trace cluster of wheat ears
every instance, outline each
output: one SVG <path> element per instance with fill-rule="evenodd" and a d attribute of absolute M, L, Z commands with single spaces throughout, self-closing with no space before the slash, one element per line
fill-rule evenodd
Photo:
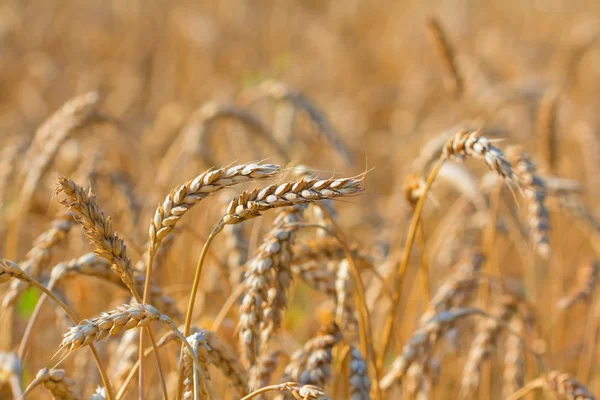
<path fill-rule="evenodd" d="M 382 247 L 356 239 L 361 224 L 378 226 L 364 210 L 352 211 L 358 201 L 370 203 L 374 216 L 376 192 L 369 190 L 370 169 L 348 178 L 299 162 L 290 150 L 297 113 L 306 115 L 320 136 L 318 145 L 352 167 L 353 153 L 322 110 L 306 96 L 282 82 L 267 80 L 243 92 L 233 104 L 207 103 L 181 124 L 165 154 L 144 154 L 132 140 L 125 123 L 102 108 L 102 96 L 93 91 L 71 99 L 39 125 L 30 143 L 4 143 L 0 165 L 1 252 L 0 265 L 1 323 L 0 398 L 42 398 L 44 389 L 55 399 L 259 399 L 365 399 L 490 398 L 522 399 L 537 391 L 567 399 L 594 399 L 591 383 L 598 387 L 600 305 L 596 293 L 600 265 L 591 256 L 600 249 L 600 224 L 584 200 L 585 184 L 557 175 L 557 103 L 566 80 L 543 94 L 535 117 L 540 149 L 535 155 L 501 137 L 496 127 L 486 128 L 480 120 L 462 123 L 433 136 L 422 147 L 394 200 L 405 212 L 388 217 L 393 228 Z M 438 57 L 447 96 L 480 101 L 491 115 L 523 92 L 482 82 L 454 49 L 440 22 L 432 17 L 427 26 Z M 103 162 L 103 154 L 84 147 L 85 158 L 67 176 L 57 175 L 60 154 L 94 129 L 117 134 L 120 145 L 136 154 L 122 162 Z M 273 156 L 262 161 L 240 162 L 234 152 L 228 153 L 230 165 L 219 166 L 214 153 L 228 142 L 215 136 L 215 123 L 235 121 L 250 135 L 250 142 Z M 590 252 L 589 261 L 577 267 L 577 278 L 552 305 L 545 296 L 544 267 L 565 251 Z M 566 251 L 555 228 L 566 219 L 577 219 L 585 240 Z M 153 191 L 140 193 L 127 170 L 137 156 L 153 178 Z M 578 313 L 576 346 L 554 354 L 548 349 L 566 343 L 565 314 Z M 276 105 L 273 130 L 251 108 L 264 99 Z M 42 233 L 30 222 L 41 214 L 47 227 Z M 24 314 L 22 298 L 33 298 L 36 305 Z M 597 153 L 589 149 L 584 155 L 598 169 Z M 163 283 L 165 276 L 177 276 L 177 287 Z M 183 265 L 191 257 L 197 258 L 195 270 Z M 585 146 L 593 147 L 598 138 L 588 134 Z M 186 181 L 179 171 L 197 170 Z M 589 180 L 600 173 L 590 167 Z M 32 230 L 38 237 L 29 243 Z"/>

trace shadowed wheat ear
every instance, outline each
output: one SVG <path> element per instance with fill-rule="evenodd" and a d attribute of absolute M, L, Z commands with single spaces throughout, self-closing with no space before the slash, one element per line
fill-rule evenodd
<path fill-rule="evenodd" d="M 351 345 L 350 350 L 349 382 L 350 388 L 350 400 L 370 400 L 371 382 L 368 375 L 367 365 L 364 358 L 359 349 Z"/>
<path fill-rule="evenodd" d="M 287 223 L 296 222 L 302 219 L 303 208 L 294 207 L 282 211 L 275 220 L 274 227 L 266 236 L 254 257 L 248 262 L 243 283 L 245 289 L 240 306 L 240 318 L 238 326 L 240 345 L 243 357 L 250 366 L 254 365 L 261 350 L 265 349 L 270 338 L 280 328 L 282 320 L 282 311 L 287 305 L 287 298 L 286 294 L 292 279 L 292 273 L 290 267 L 293 233 L 298 227 L 285 228 L 281 226 Z"/>
<path fill-rule="evenodd" d="M 206 353 L 209 348 L 203 332 L 197 332 L 187 337 L 187 341 L 192 352 L 186 349 L 182 356 L 184 380 L 183 400 L 190 400 L 199 398 L 199 396 L 206 397 L 208 394 L 207 380 L 210 379 L 206 357 Z M 201 362 L 202 368 L 198 370 L 194 366 L 193 356 L 195 356 Z M 198 382 L 202 382 L 202 387 L 201 389 Z"/>
<path fill-rule="evenodd" d="M 539 388 L 553 393 L 566 399 L 581 400 L 595 400 L 596 397 L 582 384 L 566 373 L 559 371 L 550 371 L 528 383 L 522 388 L 508 397 L 507 400 L 518 400 L 530 392 Z"/>
<path fill-rule="evenodd" d="M 54 369 L 42 368 L 37 374 L 35 379 L 30 384 L 24 392 L 23 396 L 27 395 L 27 394 L 41 384 L 52 396 L 55 400 L 78 400 L 82 398 L 74 389 L 76 382 L 66 376 L 65 370 L 61 369 Z"/>

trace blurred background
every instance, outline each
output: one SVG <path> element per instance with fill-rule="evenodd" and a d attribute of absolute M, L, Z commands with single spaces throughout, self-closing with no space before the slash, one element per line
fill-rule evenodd
<path fill-rule="evenodd" d="M 82 185 L 92 183 L 100 204 L 129 244 L 134 258 L 141 258 L 151 214 L 170 189 L 210 167 L 257 160 L 288 165 L 304 165 L 320 177 L 351 176 L 367 171 L 364 195 L 335 203 L 339 226 L 383 276 L 400 254 L 412 212 L 404 197 L 404 182 L 409 173 L 427 177 L 427 144 L 445 132 L 455 132 L 457 127 L 483 127 L 501 148 L 516 144 L 528 151 L 542 175 L 565 179 L 576 188 L 579 211 L 576 217 L 555 206 L 550 212 L 552 256 L 546 261 L 516 244 L 510 227 L 498 232 L 494 251 L 503 273 L 528 300 L 537 318 L 529 343 L 550 367 L 562 369 L 581 379 L 594 392 L 600 389 L 596 340 L 599 317 L 592 298 L 565 313 L 555 306 L 577 284 L 576 268 L 597 256 L 599 224 L 594 227 L 600 169 L 600 4 L 596 1 L 469 1 L 357 1 L 353 0 L 257 1 L 89 1 L 81 0 L 43 1 L 1 0 L 0 11 L 0 255 L 21 261 L 61 207 L 52 197 L 57 175 L 68 175 Z M 466 249 L 482 248 L 485 222 L 473 234 L 460 229 L 475 211 L 467 209 L 449 226 L 443 224 L 452 205 L 465 194 L 442 179 L 435 184 L 423 215 L 432 293 L 443 282 Z M 23 207 L 21 186 L 35 156 L 30 147 L 38 127 L 67 101 L 92 90 L 98 94 L 98 110 L 110 121 L 80 128 L 65 139 Z M 157 280 L 184 308 L 195 262 L 205 238 L 234 192 L 228 191 L 191 212 Z M 289 353 L 303 344 L 329 316 L 324 300 L 307 287 L 297 288 L 285 321 L 287 335 L 282 346 Z M 65 295 L 86 318 L 128 299 L 123 291 L 114 296 L 110 285 L 92 280 L 73 280 Z M 198 309 L 198 321 L 210 324 L 226 298 L 216 264 L 227 263 L 228 251 L 223 237 L 214 244 Z M 24 365 L 25 382 L 49 362 L 63 331 L 54 327 L 56 315 L 47 312 Z M 0 350 L 11 351 L 20 336 L 38 298 L 36 290 L 22 293 L 8 325 L 0 328 Z M 426 306 L 416 284 L 412 294 L 406 291 L 392 353 L 397 356 Z M 469 345 L 462 342 L 459 352 L 444 359 L 432 398 L 452 398 L 460 386 L 461 372 L 451 368 L 456 359 L 463 364 Z M 90 249 L 78 226 L 70 233 L 68 245 L 56 249 L 48 265 L 81 255 Z M 484 164 L 469 160 L 463 176 L 449 170 L 450 181 L 463 181 L 470 188 L 486 187 L 480 179 L 487 171 Z M 263 221 L 251 221 L 244 229 L 252 247 L 269 230 L 270 215 Z M 499 209 L 500 218 L 526 212 L 521 200 L 507 189 L 503 195 L 510 201 Z M 223 335 L 235 346 L 235 318 L 225 320 Z M 502 398 L 501 379 L 489 378 L 489 397 Z M 372 310 L 374 337 L 382 330 L 385 312 Z M 496 355 L 488 376 L 503 367 L 502 355 Z M 405 290 L 413 286 L 417 268 L 410 268 Z M 77 361 L 94 371 L 87 352 Z M 476 324 L 465 324 L 466 336 L 472 337 Z M 365 269 L 365 286 L 369 287 L 375 278 Z M 537 377 L 536 368 L 530 368 L 526 377 Z M 416 251 L 410 265 L 419 263 Z M 491 191 L 482 189 L 486 202 Z M 93 383 L 81 384 L 89 392 Z"/>

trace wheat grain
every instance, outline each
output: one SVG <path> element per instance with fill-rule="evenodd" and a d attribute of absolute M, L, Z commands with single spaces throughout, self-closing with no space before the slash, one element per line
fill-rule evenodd
<path fill-rule="evenodd" d="M 323 180 L 304 178 L 297 181 L 292 181 L 278 185 L 271 185 L 261 190 L 257 189 L 244 192 L 232 200 L 223 219 L 224 224 L 236 224 L 260 216 L 262 212 L 270 209 L 307 203 L 319 200 L 355 195 L 362 191 L 361 184 L 362 180 L 353 178 L 329 179 Z"/>
<path fill-rule="evenodd" d="M 151 222 L 149 230 L 149 246 L 148 251 L 151 255 L 156 252 L 165 236 L 173 230 L 176 224 L 186 212 L 204 198 L 226 187 L 253 180 L 273 178 L 279 170 L 279 165 L 247 163 L 228 168 L 222 168 L 208 171 L 185 183 L 173 189 L 157 209 Z"/>
<path fill-rule="evenodd" d="M 58 201 L 73 212 L 77 221 L 81 224 L 87 237 L 94 247 L 94 252 L 101 257 L 112 263 L 113 270 L 130 290 L 134 291 L 133 282 L 133 273 L 130 260 L 127 254 L 127 248 L 123 240 L 112 230 L 112 219 L 105 217 L 96 202 L 95 197 L 91 190 L 86 191 L 68 178 L 61 176 L 58 180 L 58 185 L 56 189 L 56 194 L 63 192 L 67 197 Z"/>

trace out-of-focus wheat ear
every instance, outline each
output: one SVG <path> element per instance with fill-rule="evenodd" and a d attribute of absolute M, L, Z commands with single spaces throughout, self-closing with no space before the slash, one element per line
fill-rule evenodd
<path fill-rule="evenodd" d="M 459 308 L 467 306 L 471 299 L 479 284 L 481 268 L 485 259 L 482 253 L 475 252 L 466 255 L 462 261 L 457 265 L 455 273 L 441 285 L 430 301 L 427 309 L 420 318 L 420 326 L 423 326 L 438 313 L 443 311 L 447 311 L 453 308 Z"/>
<path fill-rule="evenodd" d="M 338 265 L 336 274 L 335 287 L 337 296 L 336 315 L 336 322 L 339 326 L 343 326 L 344 316 L 344 311 L 347 310 L 347 302 L 352 290 L 352 280 L 350 279 L 350 275 L 348 261 L 344 259 Z"/>
<path fill-rule="evenodd" d="M 251 143 L 267 144 L 269 148 L 274 150 L 286 165 L 290 160 L 286 150 L 274 137 L 270 129 L 257 117 L 248 111 L 232 105 L 226 105 L 209 102 L 193 112 L 165 155 L 161 160 L 157 180 L 161 186 L 167 182 L 172 170 L 172 165 L 184 163 L 200 156 L 205 166 L 212 166 L 217 164 L 208 150 L 215 148 L 210 144 L 214 131 L 214 125 L 218 122 L 224 120 L 237 120 L 252 134 Z"/>
<path fill-rule="evenodd" d="M 237 285 L 243 281 L 243 268 L 248 259 L 248 248 L 249 244 L 247 239 L 244 234 L 244 224 L 237 224 L 235 225 L 228 225 L 224 230 L 227 236 L 226 238 L 227 254 L 227 263 L 230 273 L 230 281 L 232 285 Z"/>
<path fill-rule="evenodd" d="M 571 307 L 580 301 L 589 302 L 598 284 L 598 277 L 600 270 L 600 266 L 597 260 L 592 260 L 587 262 L 578 269 L 578 279 L 576 285 L 573 289 L 570 294 L 560 299 L 557 304 L 558 308 L 565 310 Z"/>
<path fill-rule="evenodd" d="M 368 376 L 367 364 L 359 349 L 351 345 L 350 352 L 349 382 L 350 388 L 350 400 L 370 400 L 371 382 Z"/>
<path fill-rule="evenodd" d="M 431 354 L 436 344 L 444 335 L 450 327 L 454 326 L 458 320 L 469 316 L 478 315 L 488 316 L 483 311 L 475 308 L 458 308 L 440 312 L 428 321 L 420 328 L 415 331 L 403 348 L 402 352 L 394 361 L 390 369 L 380 381 L 380 386 L 382 390 L 388 390 L 396 383 L 403 379 L 411 365 L 414 363 L 419 363 L 423 364 L 428 361 Z"/>
<path fill-rule="evenodd" d="M 463 79 L 459 72 L 455 58 L 455 52 L 450 42 L 448 37 L 437 18 L 433 16 L 427 20 L 427 26 L 431 40 L 433 44 L 444 73 L 444 85 L 447 91 L 451 94 L 457 96 L 461 94 L 463 90 Z"/>
<path fill-rule="evenodd" d="M 95 391 L 90 398 L 90 400 L 106 400 L 107 398 L 106 389 L 103 387 L 97 387 Z"/>
<path fill-rule="evenodd" d="M 323 263 L 334 261 L 341 261 L 345 256 L 343 249 L 339 242 L 336 238 L 329 236 L 321 237 L 304 240 L 294 245 L 292 263 L 294 265 L 302 265 L 310 262 Z"/>
<path fill-rule="evenodd" d="M 207 356 L 209 363 L 220 369 L 224 376 L 228 378 L 240 396 L 245 396 L 248 392 L 248 377 L 246 372 L 240 363 L 237 356 L 231 347 L 219 339 L 216 333 L 212 331 L 200 330 L 200 332 L 204 332 L 206 341 L 208 345 Z"/>
<path fill-rule="evenodd" d="M 71 379 L 66 376 L 65 370 L 61 369 L 52 369 L 44 368 L 39 370 L 35 378 L 26 389 L 22 395 L 25 396 L 38 386 L 41 385 L 50 393 L 55 400 L 77 400 L 81 399 L 80 395 L 74 390 L 76 383 Z"/>
<path fill-rule="evenodd" d="M 283 228 L 284 224 L 301 221 L 303 207 L 293 207 L 284 210 L 279 214 L 274 222 L 274 227 L 266 236 L 254 257 L 248 262 L 243 283 L 245 290 L 240 307 L 240 318 L 238 326 L 240 346 L 243 358 L 247 361 L 249 366 L 254 365 L 260 352 L 266 345 L 273 334 L 280 328 L 282 319 L 282 311 L 287 305 L 287 296 L 286 292 L 290 285 L 292 277 L 290 266 L 291 262 L 291 246 L 293 238 L 293 233 L 298 227 Z"/>
<path fill-rule="evenodd" d="M 527 209 L 528 221 L 530 228 L 530 235 L 535 249 L 538 255 L 547 260 L 551 251 L 549 238 L 550 234 L 549 212 L 546 203 L 547 192 L 545 182 L 537 173 L 537 169 L 527 153 L 517 146 L 512 146 L 507 149 L 508 157 L 514 167 L 514 171 L 516 179 L 523 190 L 527 203 Z"/>
<path fill-rule="evenodd" d="M 472 344 L 464 367 L 461 387 L 460 398 L 465 399 L 470 398 L 479 386 L 481 377 L 481 371 L 483 363 L 488 360 L 503 328 L 503 324 L 509 323 L 516 314 L 518 305 L 517 299 L 510 295 L 504 295 L 494 307 L 492 313 L 496 318 L 482 320 L 477 334 Z"/>
<path fill-rule="evenodd" d="M 320 133 L 330 144 L 338 154 L 342 156 L 347 165 L 352 165 L 353 161 L 351 153 L 323 112 L 314 104 L 302 94 L 282 82 L 271 80 L 265 80 L 255 87 L 240 96 L 245 104 L 253 103 L 263 99 L 271 99 L 278 102 L 282 101 L 291 103 L 298 109 L 306 113 L 317 127 Z"/>
<path fill-rule="evenodd" d="M 566 373 L 557 370 L 544 373 L 539 377 L 528 383 L 522 388 L 510 395 L 506 400 L 517 400 L 523 397 L 530 392 L 536 389 L 542 389 L 566 399 L 587 400 L 595 400 L 596 397 L 582 384 Z"/>
<path fill-rule="evenodd" d="M 505 398 L 507 398 L 524 385 L 525 371 L 525 363 L 522 344 L 520 338 L 515 335 L 510 335 L 506 338 L 505 345 L 503 381 L 503 387 L 502 391 Z M 524 324 L 518 319 L 514 319 L 510 325 L 513 331 L 520 335 L 523 333 Z"/>
<path fill-rule="evenodd" d="M 215 165 L 215 161 L 207 150 L 215 148 L 211 144 L 212 135 L 214 131 L 211 126 L 218 120 L 231 119 L 238 121 L 254 135 L 252 139 L 253 143 L 257 138 L 259 142 L 267 143 L 270 148 L 275 150 L 284 163 L 288 163 L 290 158 L 285 149 L 275 139 L 269 128 L 258 118 L 246 110 L 230 105 L 207 103 L 191 116 L 182 133 L 183 137 L 183 142 L 188 149 L 195 149 L 196 153 L 200 153 L 206 165 Z"/>
<path fill-rule="evenodd" d="M 547 90 L 543 96 L 539 105 L 536 123 L 536 132 L 538 140 L 538 147 L 541 153 L 546 172 L 554 172 L 556 167 L 558 146 L 557 143 L 557 119 L 559 100 L 559 92 L 552 88 Z"/>
<path fill-rule="evenodd" d="M 273 178 L 279 171 L 279 166 L 270 164 L 247 163 L 231 167 L 207 171 L 172 190 L 158 207 L 151 222 L 149 230 L 149 245 L 148 252 L 151 256 L 156 253 L 163 240 L 175 227 L 177 223 L 187 211 L 203 199 L 220 190 L 244 182 L 256 180 Z"/>
<path fill-rule="evenodd" d="M 119 237 L 113 229 L 111 217 L 106 217 L 97 204 L 95 195 L 92 193 L 91 188 L 87 191 L 68 178 L 59 176 L 58 185 L 55 192 L 57 194 L 64 193 L 66 197 L 58 201 L 75 214 L 75 219 L 79 222 L 83 229 L 86 236 L 90 241 L 94 248 L 94 252 L 111 263 L 113 270 L 120 278 L 129 290 L 134 294 L 136 290 L 133 284 L 133 270 L 131 265 L 131 261 L 127 254 L 127 248 L 122 238 Z"/>
<path fill-rule="evenodd" d="M 249 369 L 249 376 L 248 387 L 253 388 L 260 388 L 269 384 L 272 375 L 276 370 L 279 357 L 283 352 L 276 350 L 261 355 L 257 360 L 256 364 Z"/>
<path fill-rule="evenodd" d="M 46 268 L 51 258 L 54 248 L 66 238 L 74 223 L 73 214 L 70 212 L 60 212 L 51 223 L 50 228 L 35 239 L 33 246 L 27 254 L 26 260 L 20 265 L 26 273 L 34 278 L 40 275 L 42 271 Z M 10 286 L 5 295 L 2 305 L 6 307 L 12 306 L 15 302 L 20 294 L 29 286 L 25 281 L 16 280 L 11 282 Z"/>
<path fill-rule="evenodd" d="M 223 218 L 223 224 L 236 224 L 261 215 L 265 211 L 276 208 L 308 203 L 315 201 L 356 195 L 363 190 L 361 186 L 362 179 L 352 178 L 328 179 L 323 180 L 307 178 L 285 183 L 272 185 L 260 190 L 245 191 L 231 201 Z"/>
<path fill-rule="evenodd" d="M 22 370 L 20 360 L 15 352 L 0 352 L 0 386 L 9 385 L 14 398 L 19 398 L 22 396 L 21 377 Z"/>
<path fill-rule="evenodd" d="M 136 330 L 127 330 L 122 336 L 111 358 L 111 379 L 115 387 L 120 387 L 135 364 L 139 356 L 138 352 L 139 338 L 140 331 Z"/>
<path fill-rule="evenodd" d="M 22 138 L 16 139 L 16 141 L 4 146 L 0 153 L 0 216 L 4 216 L 6 203 L 5 202 L 9 194 L 14 194 L 14 192 L 8 189 L 15 186 L 10 183 L 14 184 L 18 175 L 15 171 L 17 170 L 19 161 L 24 161 L 23 152 L 25 149 L 26 141 Z"/>
<path fill-rule="evenodd" d="M 262 387 L 244 397 L 240 400 L 250 400 L 270 391 L 279 391 L 283 393 L 274 398 L 276 400 L 289 399 L 291 398 L 301 400 L 330 400 L 325 395 L 321 388 L 311 385 L 302 385 L 295 382 L 287 382 L 285 383 Z"/>
<path fill-rule="evenodd" d="M 577 140 L 583 160 L 585 171 L 585 175 L 587 183 L 587 187 L 591 189 L 593 193 L 597 193 L 597 191 L 600 186 L 600 141 L 597 136 L 595 129 L 588 122 L 578 122 L 573 126 L 572 131 L 574 138 Z"/>

